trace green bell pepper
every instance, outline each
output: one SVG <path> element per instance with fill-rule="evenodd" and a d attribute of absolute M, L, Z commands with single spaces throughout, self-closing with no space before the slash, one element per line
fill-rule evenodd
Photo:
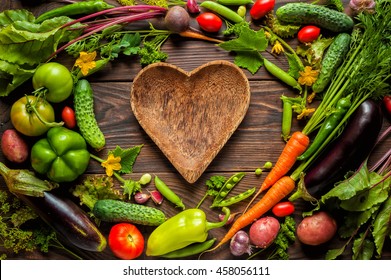
<path fill-rule="evenodd" d="M 45 174 L 51 180 L 58 183 L 74 181 L 77 177 L 84 173 L 88 166 L 90 157 L 90 153 L 88 152 L 86 142 L 80 134 L 64 127 L 52 127 L 47 133 L 47 137 L 39 140 L 33 145 L 31 152 L 31 163 L 34 170 L 41 174 Z"/>
<path fill-rule="evenodd" d="M 205 212 L 200 209 L 188 209 L 183 211 L 172 217 L 160 225 L 153 231 L 148 239 L 146 253 L 147 256 L 160 256 L 185 247 L 196 242 L 203 242 L 207 240 L 209 230 L 224 226 L 228 220 L 230 215 L 230 211 L 227 207 L 223 207 L 222 210 L 225 214 L 224 220 L 216 223 L 207 222 Z"/>

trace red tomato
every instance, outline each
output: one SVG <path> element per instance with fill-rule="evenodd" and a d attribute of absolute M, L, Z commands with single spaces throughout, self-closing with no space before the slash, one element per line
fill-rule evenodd
<path fill-rule="evenodd" d="M 283 201 L 285 202 L 280 202 L 275 205 L 272 209 L 273 214 L 278 217 L 284 217 L 293 214 L 295 208 L 293 203 L 289 201 Z"/>
<path fill-rule="evenodd" d="M 311 42 L 315 40 L 319 37 L 320 33 L 320 28 L 319 28 L 315 26 L 309 25 L 300 29 L 298 33 L 298 40 L 302 43 L 307 43 Z"/>
<path fill-rule="evenodd" d="M 383 106 L 385 110 L 385 112 L 387 116 L 387 117 L 391 117 L 391 95 L 386 95 L 385 97 L 384 95 L 383 102 Z"/>
<path fill-rule="evenodd" d="M 62 119 L 64 123 L 67 128 L 72 129 L 76 127 L 76 122 L 75 113 L 73 109 L 70 107 L 66 106 L 63 108 L 62 115 Z"/>
<path fill-rule="evenodd" d="M 144 237 L 135 225 L 127 223 L 120 223 L 113 226 L 110 231 L 108 238 L 108 243 L 111 250 L 115 256 L 122 259 L 129 260 L 134 259 L 140 256 L 144 249 Z"/>
<path fill-rule="evenodd" d="M 251 8 L 249 13 L 253 19 L 257 20 L 263 17 L 272 10 L 274 9 L 275 4 L 275 0 L 256 0 L 252 7 Z"/>
<path fill-rule="evenodd" d="M 221 29 L 223 22 L 220 17 L 213 13 L 209 12 L 205 12 L 196 17 L 196 19 L 201 29 L 207 32 L 217 32 Z"/>

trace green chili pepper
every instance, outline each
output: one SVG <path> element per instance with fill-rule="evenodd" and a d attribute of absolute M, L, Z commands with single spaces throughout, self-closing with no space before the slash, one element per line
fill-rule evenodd
<path fill-rule="evenodd" d="M 296 159 L 301 160 L 306 160 L 317 151 L 317 150 L 323 143 L 330 134 L 338 125 L 347 112 L 351 105 L 351 94 L 349 96 L 342 98 L 337 102 L 335 110 L 326 118 L 319 130 L 313 141 L 306 151 Z"/>
<path fill-rule="evenodd" d="M 169 201 L 175 205 L 183 210 L 185 209 L 185 206 L 182 201 L 180 197 L 173 192 L 158 176 L 155 176 L 155 186 L 158 191 Z"/>
<path fill-rule="evenodd" d="M 215 197 L 211 207 L 214 207 L 218 205 L 229 193 L 233 188 L 236 185 L 240 182 L 245 175 L 245 173 L 243 172 L 238 172 L 230 177 L 224 184 L 220 190 L 217 196 Z"/>
<path fill-rule="evenodd" d="M 36 17 L 35 23 L 40 23 L 48 19 L 61 16 L 70 16 L 84 14 L 89 14 L 101 11 L 110 8 L 114 8 L 114 6 L 108 4 L 102 0 L 93 0 L 89 1 L 78 2 L 59 7 L 41 14 L 37 19 Z"/>
<path fill-rule="evenodd" d="M 254 187 L 252 188 L 247 190 L 241 193 L 227 199 L 221 201 L 217 204 L 210 206 L 213 207 L 226 207 L 239 202 L 247 198 L 253 194 L 255 192 L 256 188 Z"/>
<path fill-rule="evenodd" d="M 288 141 L 291 131 L 292 119 L 293 115 L 292 104 L 290 100 L 284 96 L 281 96 L 281 99 L 283 103 L 282 121 L 282 125 L 281 130 L 282 134 L 281 135 L 284 140 L 284 141 Z"/>
<path fill-rule="evenodd" d="M 300 85 L 297 80 L 290 75 L 282 69 L 268 60 L 264 58 L 264 65 L 267 71 L 274 76 L 279 79 L 283 82 L 292 87 L 299 90 L 300 91 L 302 91 L 302 89 Z"/>
<path fill-rule="evenodd" d="M 181 249 L 162 255 L 161 257 L 173 259 L 175 259 L 187 257 L 199 254 L 212 247 L 216 240 L 216 238 L 212 238 L 204 242 L 201 242 L 195 243 Z"/>
<path fill-rule="evenodd" d="M 223 5 L 216 2 L 210 1 L 205 1 L 200 4 L 200 7 L 202 7 L 210 10 L 233 22 L 235 23 L 239 23 L 243 21 L 244 19 L 237 13 L 231 9 Z"/>
<path fill-rule="evenodd" d="M 160 256 L 183 248 L 191 244 L 198 242 L 205 242 L 208 236 L 208 231 L 212 229 L 224 226 L 228 221 L 230 214 L 229 208 L 223 206 L 222 210 L 225 215 L 223 221 L 215 223 L 209 222 L 207 221 L 205 212 L 200 209 L 187 209 L 170 218 L 162 224 L 160 225 L 152 232 L 147 241 L 146 256 Z"/>

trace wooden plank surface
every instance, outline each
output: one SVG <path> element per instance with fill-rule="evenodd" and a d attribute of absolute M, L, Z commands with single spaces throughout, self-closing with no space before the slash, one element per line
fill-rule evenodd
<path fill-rule="evenodd" d="M 295 92 L 272 77 L 262 68 L 254 75 L 243 69 L 250 82 L 251 96 L 249 109 L 243 121 L 200 178 L 193 185 L 186 182 L 141 127 L 130 109 L 130 89 L 134 78 L 141 69 L 138 59 L 134 57 L 126 57 L 114 61 L 103 70 L 90 77 L 94 93 L 96 118 L 106 138 L 107 143 L 105 149 L 96 154 L 104 159 L 108 150 L 112 150 L 118 145 L 124 148 L 142 144 L 144 145 L 134 167 L 134 173 L 124 177 L 138 178 L 144 173 L 156 174 L 162 179 L 181 197 L 188 208 L 194 207 L 206 191 L 205 182 L 211 175 L 221 175 L 230 176 L 239 171 L 246 171 L 246 176 L 233 192 L 238 193 L 251 187 L 260 185 L 265 175 L 256 176 L 253 171 L 268 161 L 275 162 L 285 144 L 280 137 L 282 107 L 280 95 L 294 96 Z M 208 62 L 221 59 L 233 62 L 233 55 L 207 42 L 180 38 L 175 36 L 164 43 L 163 50 L 169 54 L 168 62 L 186 71 L 190 71 Z M 339 248 L 343 243 L 337 239 L 321 247 L 305 247 L 297 241 L 289 250 L 291 259 L 323 259 L 326 251 L 330 248 Z M 32 88 L 29 81 L 6 98 L 0 98 L 0 135 L 7 129 L 12 127 L 9 114 L 12 103 L 25 93 L 31 92 Z M 0 4 L 0 10 L 26 7 L 37 15 L 45 10 L 61 5 L 57 3 L 48 3 L 40 5 L 24 4 L 18 0 L 3 0 Z M 28 258 L 60 259 L 69 257 L 53 250 L 50 254 L 40 254 L 36 252 L 17 257 Z M 228 244 L 214 253 L 203 255 L 207 259 L 236 259 L 229 253 Z M 219 212 L 208 207 L 212 201 L 208 200 L 201 206 L 210 221 L 217 221 Z M 97 259 L 116 259 L 107 248 L 103 253 L 96 254 L 81 252 L 86 258 Z M 294 215 L 296 221 L 300 220 L 302 211 L 310 206 L 299 199 L 295 204 L 297 209 Z M 103 174 L 103 170 L 98 163 L 91 161 L 86 174 Z M 180 212 L 165 200 L 161 207 L 169 217 Z M 283 58 L 277 58 L 265 52 L 268 58 L 282 67 L 288 67 Z M 228 228 L 221 228 L 210 231 L 211 235 L 220 239 Z M 391 245 L 387 242 L 383 255 L 385 259 L 391 258 Z M 383 148 L 376 151 L 376 157 L 380 156 L 391 143 L 388 139 Z M 68 57 L 60 55 L 59 60 L 69 66 L 73 63 Z M 246 202 L 233 206 L 232 212 L 243 210 Z M 292 130 L 300 129 L 304 124 L 294 120 Z M 101 228 L 104 234 L 108 234 L 110 224 L 103 223 Z M 21 167 L 9 163 L 0 152 L 0 161 L 7 163 L 9 167 Z M 151 227 L 140 227 L 146 238 L 151 231 Z M 352 258 L 347 251 L 341 258 L 346 259 Z M 277 1 L 277 6 L 290 1 Z M 5 187 L 4 181 L 0 178 L 0 186 Z M 152 259 L 143 255 L 140 259 Z M 61 107 L 56 106 L 57 115 Z M 29 168 L 28 162 L 23 167 Z M 31 138 L 30 145 L 34 142 Z M 292 44 L 296 43 L 293 39 Z"/>

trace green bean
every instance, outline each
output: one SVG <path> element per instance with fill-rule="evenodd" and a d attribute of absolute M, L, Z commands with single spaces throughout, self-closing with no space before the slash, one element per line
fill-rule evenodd
<path fill-rule="evenodd" d="M 245 176 L 245 173 L 243 172 L 239 172 L 233 175 L 228 179 L 226 181 L 220 190 L 218 195 L 215 198 L 212 204 L 213 205 L 217 204 L 224 199 L 233 188 L 235 185 L 239 183 L 241 179 Z"/>
<path fill-rule="evenodd" d="M 61 16 L 70 16 L 84 14 L 88 14 L 98 12 L 110 8 L 115 7 L 101 0 L 93 0 L 89 1 L 78 2 L 59 7 L 41 14 L 35 21 L 36 23 L 40 23 L 48 19 Z"/>
<path fill-rule="evenodd" d="M 238 6 L 243 5 L 250 4 L 254 3 L 253 0 L 216 0 L 216 2 L 225 6 Z"/>
<path fill-rule="evenodd" d="M 180 197 L 176 194 L 167 186 L 165 182 L 164 182 L 159 178 L 155 174 L 155 186 L 158 191 L 169 201 L 177 206 L 183 210 L 185 209 L 185 206 L 182 201 Z"/>
<path fill-rule="evenodd" d="M 253 194 L 255 192 L 256 188 L 254 187 L 252 188 L 247 190 L 237 195 L 221 201 L 218 204 L 214 205 L 211 206 L 215 207 L 226 207 L 239 202 L 247 198 Z"/>
<path fill-rule="evenodd" d="M 300 85 L 295 78 L 294 78 L 282 69 L 280 68 L 276 65 L 264 58 L 264 65 L 267 71 L 280 80 L 288 85 L 301 91 L 302 89 Z"/>
<path fill-rule="evenodd" d="M 231 21 L 235 23 L 239 23 L 243 21 L 244 20 L 241 16 L 231 9 L 223 5 L 216 2 L 206 0 L 208 1 L 201 2 L 200 7 L 202 7 L 208 9 L 214 12 Z"/>
<path fill-rule="evenodd" d="M 293 115 L 292 104 L 290 100 L 284 96 L 281 96 L 281 99 L 283 103 L 282 121 L 282 125 L 281 130 L 282 134 L 281 135 L 284 140 L 284 141 L 288 141 L 291 131 L 292 119 Z"/>
<path fill-rule="evenodd" d="M 216 240 L 216 238 L 212 238 L 204 242 L 196 243 L 194 243 L 188 246 L 174 251 L 163 255 L 161 255 L 161 257 L 173 259 L 180 258 L 182 258 L 195 255 L 203 252 L 208 249 L 212 247 Z"/>

